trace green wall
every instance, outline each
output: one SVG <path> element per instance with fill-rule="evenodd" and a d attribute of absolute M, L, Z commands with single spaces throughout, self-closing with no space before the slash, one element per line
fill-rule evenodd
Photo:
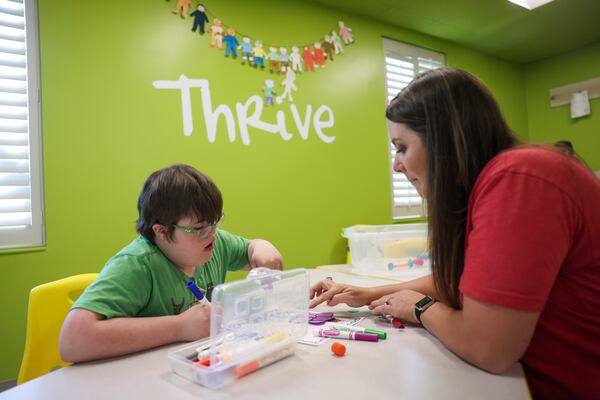
<path fill-rule="evenodd" d="M 593 170 L 600 170 L 600 99 L 595 99 L 590 101 L 591 114 L 585 117 L 574 119 L 570 119 L 570 105 L 551 108 L 549 95 L 550 89 L 599 77 L 600 73 L 600 43 L 596 43 L 580 49 L 558 56 L 527 65 L 525 69 L 527 88 L 528 132 L 530 140 L 541 142 L 553 142 L 557 140 L 570 140 L 573 144 L 576 151 L 588 164 Z"/>
<path fill-rule="evenodd" d="M 240 66 L 240 62 L 224 58 L 224 52 L 208 47 L 209 37 L 191 34 L 191 21 L 183 21 L 169 12 L 176 2 L 137 0 L 114 2 L 75 2 L 71 0 L 39 0 L 46 226 L 47 247 L 41 251 L 0 254 L 0 316 L 2 323 L 0 347 L 0 381 L 17 376 L 23 350 L 28 292 L 33 286 L 74 274 L 99 271 L 108 258 L 135 237 L 136 197 L 143 181 L 150 172 L 173 163 L 189 163 L 211 175 L 223 191 L 227 218 L 224 228 L 246 236 L 266 238 L 278 246 L 284 255 L 286 268 L 305 267 L 345 262 L 345 244 L 339 228 L 357 223 L 380 224 L 391 223 L 387 144 L 384 116 L 385 103 L 381 37 L 385 36 L 447 53 L 447 64 L 468 69 L 485 80 L 495 93 L 512 127 L 524 135 L 527 129 L 524 77 L 521 68 L 437 39 L 352 15 L 343 16 L 354 32 L 357 41 L 323 70 L 299 76 L 294 101 L 302 116 L 309 103 L 314 110 L 324 103 L 330 107 L 335 115 L 335 126 L 323 133 L 337 138 L 330 145 L 320 141 L 312 128 L 306 141 L 298 136 L 288 104 L 264 109 L 261 120 L 275 122 L 276 110 L 283 110 L 293 139 L 284 142 L 278 135 L 250 129 L 251 144 L 245 147 L 238 138 L 231 144 L 221 121 L 216 141 L 208 143 L 198 90 L 192 96 L 195 129 L 191 136 L 183 136 L 180 97 L 177 91 L 153 89 L 154 80 L 176 80 L 182 73 L 190 78 L 210 80 L 213 107 L 223 103 L 235 110 L 235 104 L 260 93 L 268 73 Z M 300 1 L 235 1 L 206 3 L 211 12 L 240 31 L 262 39 L 267 43 L 300 44 L 316 41 L 337 24 L 340 12 Z"/>

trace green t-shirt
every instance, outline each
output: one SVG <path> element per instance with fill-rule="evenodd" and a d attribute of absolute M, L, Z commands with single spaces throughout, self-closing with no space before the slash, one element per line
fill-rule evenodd
<path fill-rule="evenodd" d="M 106 318 L 121 317 L 142 317 L 176 315 L 188 309 L 195 302 L 195 297 L 186 284 L 191 279 L 182 272 L 162 253 L 160 249 L 141 235 L 108 261 L 98 277 L 76 301 L 72 308 L 83 308 L 105 316 Z M 212 287 L 224 282 L 227 271 L 239 270 L 248 263 L 248 240 L 219 229 L 216 234 L 212 258 L 203 265 L 198 267 L 193 278 L 197 286 L 205 291 Z"/>

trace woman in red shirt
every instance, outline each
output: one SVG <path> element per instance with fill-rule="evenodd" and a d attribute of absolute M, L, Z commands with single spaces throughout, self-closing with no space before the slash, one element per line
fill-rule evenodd
<path fill-rule="evenodd" d="M 311 308 L 324 301 L 331 305 L 342 303 L 357 306 L 368 304 L 374 313 L 384 313 L 424 327 L 448 348 L 466 361 L 492 373 L 503 373 L 518 360 L 522 362 L 534 398 L 572 399 L 597 397 L 600 390 L 600 263 L 600 181 L 578 160 L 548 146 L 526 146 L 519 143 L 504 120 L 493 96 L 479 79 L 461 70 L 443 68 L 422 73 L 393 99 L 386 111 L 390 140 L 397 150 L 394 171 L 404 173 L 427 203 L 432 274 L 410 282 L 373 288 L 363 288 L 324 280 L 311 287 Z"/>

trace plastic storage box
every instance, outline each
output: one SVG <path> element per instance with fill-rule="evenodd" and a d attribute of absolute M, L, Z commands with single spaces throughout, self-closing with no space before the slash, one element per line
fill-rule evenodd
<path fill-rule="evenodd" d="M 168 356 L 172 370 L 187 379 L 212 389 L 218 388 L 231 381 L 295 353 L 297 339 L 305 334 L 308 321 L 308 305 L 309 277 L 306 269 L 296 269 L 284 272 L 259 268 L 251 271 L 247 279 L 217 286 L 212 293 L 210 337 L 170 351 Z"/>
<path fill-rule="evenodd" d="M 376 225 L 362 225 L 352 226 L 344 229 L 342 235 L 348 239 L 351 262 L 355 271 L 363 273 L 373 273 L 379 275 L 397 275 L 405 271 L 410 271 L 414 269 L 428 269 L 430 265 L 427 252 L 427 223 L 415 223 L 413 224 Z"/>

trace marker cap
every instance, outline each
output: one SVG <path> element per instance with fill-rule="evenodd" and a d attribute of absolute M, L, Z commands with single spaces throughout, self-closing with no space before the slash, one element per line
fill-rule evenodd
<path fill-rule="evenodd" d="M 374 334 L 378 336 L 380 339 L 385 340 L 387 337 L 387 332 L 377 330 L 369 329 L 364 329 L 364 333 Z"/>

